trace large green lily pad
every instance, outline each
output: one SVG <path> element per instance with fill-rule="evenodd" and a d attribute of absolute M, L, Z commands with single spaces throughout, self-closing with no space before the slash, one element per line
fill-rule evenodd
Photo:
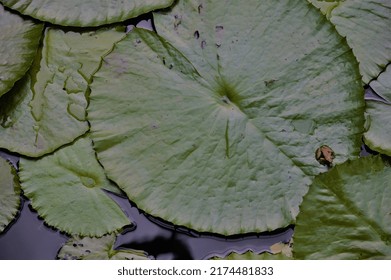
<path fill-rule="evenodd" d="M 16 84 L 14 88 L 0 99 L 0 147 L 26 156 L 37 157 L 53 151 L 63 145 L 71 142 L 76 138 L 86 132 L 89 128 L 86 118 L 86 113 L 88 89 L 92 74 L 100 67 L 102 56 L 111 50 L 114 43 L 122 38 L 125 33 L 121 30 L 117 31 L 113 29 L 79 33 L 75 32 L 65 32 L 58 29 L 50 28 L 46 30 L 42 49 L 34 64 L 26 76 Z"/>
<path fill-rule="evenodd" d="M 12 221 L 17 213 L 20 206 L 20 186 L 18 181 L 18 177 L 14 168 L 4 159 L 0 156 L 0 233 L 5 229 L 8 224 Z"/>
<path fill-rule="evenodd" d="M 21 158 L 19 171 L 21 184 L 24 193 L 31 201 L 32 206 L 45 221 L 49 225 L 71 234 L 86 236 L 100 236 L 117 230 L 130 223 L 127 217 L 116 203 L 104 193 L 103 189 L 111 190 L 116 187 L 105 177 L 104 170 L 97 161 L 89 138 L 81 138 L 73 144 L 63 148 L 50 155 L 37 160 Z"/>
<path fill-rule="evenodd" d="M 333 1 L 307 0 L 310 2 L 321 9 L 321 10 L 330 20 L 335 25 L 337 30 L 341 35 L 345 36 L 355 55 L 360 63 L 360 71 L 363 77 L 364 83 L 369 83 L 372 79 L 376 78 L 379 74 L 391 60 L 391 1 L 387 0 L 341 0 Z"/>
<path fill-rule="evenodd" d="M 326 143 L 336 152 L 335 163 L 358 156 L 363 128 L 363 92 L 357 63 L 344 39 L 337 34 L 331 24 L 312 6 L 303 1 L 246 1 L 246 3 L 218 1 L 179 1 L 170 12 L 154 15 L 158 35 L 147 30 L 135 29 L 107 55 L 92 84 L 88 113 L 95 150 L 110 179 L 114 180 L 140 208 L 150 214 L 197 230 L 228 234 L 272 230 L 293 223 L 298 212 L 298 207 L 314 175 L 328 169 L 315 161 L 315 149 Z"/>
<path fill-rule="evenodd" d="M 389 125 L 391 122 L 391 65 L 389 65 L 385 71 L 378 78 L 370 83 L 370 86 L 380 98 L 367 100 L 366 113 L 366 124 L 367 130 L 364 135 L 364 142 L 372 149 L 391 156 L 391 129 Z"/>
<path fill-rule="evenodd" d="M 0 84 L 0 96 L 7 92 L 14 84 L 18 80 L 26 73 L 32 62 L 37 50 L 41 36 L 43 25 L 34 23 L 33 21 L 24 19 L 18 15 L 5 10 L 3 6 L 0 3 Z"/>
<path fill-rule="evenodd" d="M 138 250 L 124 249 L 116 249 L 115 246 L 116 237 L 113 233 L 100 238 L 80 237 L 74 237 L 68 240 L 64 246 L 60 250 L 57 257 L 60 259 L 70 260 L 68 259 L 89 260 L 149 260 L 147 253 L 143 251 Z"/>
<path fill-rule="evenodd" d="M 47 21 L 55 24 L 67 26 L 78 26 L 82 27 L 91 26 L 97 26 L 116 22 L 120 22 L 143 14 L 157 9 L 169 7 L 175 0 L 116 0 L 112 1 L 102 0 L 83 0 L 85 1 L 71 0 L 0 0 L 4 5 L 21 13 L 38 19 L 43 21 Z"/>
<path fill-rule="evenodd" d="M 391 167 L 383 163 L 381 157 L 376 157 L 368 157 L 346 163 L 335 167 L 328 173 L 319 175 L 314 181 L 300 208 L 300 212 L 295 229 L 293 252 L 296 259 L 391 259 Z"/>

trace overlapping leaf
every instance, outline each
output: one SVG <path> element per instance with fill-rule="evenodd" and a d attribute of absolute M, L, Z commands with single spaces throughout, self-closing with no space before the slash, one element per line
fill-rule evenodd
<path fill-rule="evenodd" d="M 111 190 L 116 187 L 106 178 L 103 170 L 97 161 L 93 150 L 91 141 L 87 138 L 81 138 L 72 145 L 63 148 L 50 155 L 37 160 L 20 159 L 20 177 L 21 185 L 25 195 L 30 199 L 33 207 L 45 220 L 47 224 L 60 229 L 68 233 L 86 236 L 101 236 L 119 229 L 130 223 L 128 219 L 119 206 L 105 193 L 103 189 Z"/>
<path fill-rule="evenodd" d="M 20 204 L 20 187 L 16 173 L 15 169 L 4 159 L 0 156 L 0 233 L 4 230 L 7 225 L 13 220 L 18 211 Z"/>
<path fill-rule="evenodd" d="M 168 12 L 155 15 L 155 25 L 160 36 L 148 31 L 135 29 L 106 57 L 91 86 L 92 91 L 88 114 L 95 146 L 100 160 L 110 178 L 116 182 L 140 208 L 151 214 L 200 231 L 208 231 L 226 234 L 272 230 L 293 223 L 312 176 L 326 169 L 315 160 L 314 152 L 321 144 L 327 144 L 335 151 L 337 163 L 358 155 L 363 124 L 363 95 L 357 62 L 343 38 L 336 33 L 333 26 L 313 7 L 304 1 L 247 1 L 245 6 L 237 2 L 184 0 L 179 2 Z"/>
<path fill-rule="evenodd" d="M 391 60 L 391 31 L 390 27 L 391 23 L 391 1 L 387 0 L 339 0 L 335 1 L 307 0 L 322 10 L 336 27 L 337 31 L 346 38 L 354 53 L 360 63 L 360 71 L 363 77 L 364 83 L 368 83 L 377 76 Z"/>
<path fill-rule="evenodd" d="M 88 130 L 88 124 L 85 118 L 87 102 L 88 86 L 92 75 L 98 68 L 101 62 L 101 57 L 112 49 L 114 43 L 124 36 L 123 31 L 109 30 L 102 30 L 82 33 L 74 32 L 66 32 L 56 29 L 50 28 L 46 30 L 42 49 L 34 64 L 26 76 L 8 93 L 0 98 L 0 147 L 28 156 L 35 157 L 51 152 L 63 145 L 69 143 Z"/>
<path fill-rule="evenodd" d="M 367 157 L 359 160 L 349 162 L 335 167 L 330 171 L 317 177 L 312 185 L 301 206 L 295 229 L 293 252 L 295 258 L 302 259 L 391 259 L 391 167 L 384 164 L 381 157 Z"/>
<path fill-rule="evenodd" d="M 364 134 L 364 142 L 372 149 L 385 154 L 391 156 L 391 129 L 389 124 L 391 123 L 391 65 L 389 65 L 385 71 L 375 80 L 370 83 L 370 86 L 378 96 L 378 98 L 367 100 L 366 113 L 366 124 L 367 130 Z"/>
<path fill-rule="evenodd" d="M 43 21 L 47 21 L 55 24 L 67 26 L 78 26 L 82 27 L 91 26 L 97 26 L 116 22 L 120 22 L 160 8 L 166 8 L 172 4 L 174 0 L 116 0 L 112 1 L 100 0 L 86 0 L 82 1 L 74 0 L 53 0 L 49 1 L 45 0 L 0 0 L 4 5 L 21 13 L 38 19 Z"/>
<path fill-rule="evenodd" d="M 38 48 L 43 26 L 42 24 L 37 24 L 30 20 L 23 19 L 19 15 L 10 13 L 9 11 L 4 10 L 4 7 L 0 3 L 0 84 L 0 97 L 8 91 L 14 84 L 18 80 L 26 73 L 32 62 Z"/>
<path fill-rule="evenodd" d="M 291 244 L 280 243 L 275 244 L 271 246 L 269 250 L 264 252 L 260 254 L 255 253 L 250 250 L 244 253 L 239 253 L 233 252 L 222 258 L 216 257 L 212 258 L 219 260 L 219 259 L 230 260 L 287 260 L 292 259 L 292 249 L 290 245 Z"/>
<path fill-rule="evenodd" d="M 110 235 L 107 235 L 100 238 L 78 237 L 74 237 L 68 240 L 64 246 L 60 250 L 57 257 L 60 259 L 65 259 L 102 260 L 149 260 L 147 253 L 139 250 L 123 249 L 115 249 L 115 244 L 116 236 L 113 234 Z"/>

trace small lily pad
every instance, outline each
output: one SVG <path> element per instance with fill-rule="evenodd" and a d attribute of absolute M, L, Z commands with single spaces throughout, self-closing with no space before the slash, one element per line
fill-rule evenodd
<path fill-rule="evenodd" d="M 0 0 L 4 5 L 21 13 L 43 21 L 47 21 L 54 24 L 66 26 L 78 26 L 80 27 L 95 26 L 124 21 L 157 9 L 166 8 L 170 6 L 174 0 L 124 0 L 120 1 L 94 0 L 84 0 L 82 1 L 74 0 Z"/>
<path fill-rule="evenodd" d="M 89 138 L 80 138 L 76 142 L 57 151 L 52 154 L 36 160 L 21 158 L 19 171 L 21 184 L 24 193 L 31 201 L 32 206 L 45 221 L 49 225 L 71 234 L 86 236 L 100 236 L 117 230 L 130 223 L 128 218 L 121 209 L 103 190 L 106 189 L 111 190 L 116 187 L 105 177 L 104 170 L 97 161 Z"/>
<path fill-rule="evenodd" d="M 11 89 L 15 82 L 24 76 L 30 66 L 37 51 L 43 28 L 43 24 L 37 24 L 31 20 L 25 19 L 4 9 L 4 8 L 0 3 L 0 84 L 0 96 L 1 96 Z"/>
<path fill-rule="evenodd" d="M 64 246 L 60 250 L 57 257 L 58 259 L 69 260 L 69 259 L 73 260 L 77 259 L 78 260 L 149 260 L 148 255 L 146 252 L 138 250 L 126 249 L 115 249 L 115 245 L 116 237 L 113 233 L 99 238 L 81 237 L 74 237 L 68 240 Z"/>
<path fill-rule="evenodd" d="M 12 221 L 17 213 L 20 206 L 20 187 L 16 171 L 11 164 L 1 157 L 0 158 L 0 233 L 5 229 L 8 224 Z"/>
<path fill-rule="evenodd" d="M 221 260 L 288 260 L 292 259 L 292 249 L 290 245 L 291 244 L 280 243 L 275 244 L 271 246 L 269 250 L 260 254 L 254 253 L 254 252 L 250 250 L 244 253 L 239 253 L 233 252 L 223 258 L 215 257 L 212 259 Z"/>
<path fill-rule="evenodd" d="M 370 156 L 336 166 L 327 173 L 317 176 L 312 184 L 308 193 L 304 198 L 296 224 L 294 238 L 293 255 L 295 259 L 391 259 L 391 167 L 384 163 L 380 156 L 373 157 Z"/>

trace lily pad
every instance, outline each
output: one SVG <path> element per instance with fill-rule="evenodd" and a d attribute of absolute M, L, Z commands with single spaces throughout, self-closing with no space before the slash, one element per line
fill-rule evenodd
<path fill-rule="evenodd" d="M 50 28 L 46 30 L 42 48 L 38 57 L 27 75 L 16 84 L 14 88 L 0 99 L 0 147 L 26 156 L 37 157 L 51 152 L 65 144 L 69 143 L 79 136 L 85 133 L 89 128 L 86 118 L 87 101 L 85 96 L 89 94 L 88 84 L 90 83 L 92 74 L 100 67 L 102 56 L 111 50 L 115 42 L 119 40 L 125 35 L 124 30 L 117 31 L 113 29 L 79 33 L 75 32 L 65 32 L 58 29 Z"/>
<path fill-rule="evenodd" d="M 391 259 L 391 167 L 384 164 L 380 156 L 367 157 L 337 166 L 327 173 L 316 177 L 300 208 L 300 212 L 295 229 L 293 252 L 294 257 L 298 259 Z"/>
<path fill-rule="evenodd" d="M 138 250 L 124 249 L 115 249 L 115 245 L 116 237 L 113 233 L 112 235 L 107 235 L 100 238 L 80 237 L 74 237 L 68 240 L 64 246 L 60 250 L 57 257 L 59 259 L 63 259 L 67 260 L 71 259 L 86 260 L 149 260 L 148 255 L 146 252 Z"/>
<path fill-rule="evenodd" d="M 43 24 L 37 24 L 30 20 L 23 19 L 23 18 L 4 9 L 4 7 L 0 4 L 0 75 L 0 97 L 15 85 L 13 84 L 25 74 L 30 66 L 37 51 L 43 28 Z"/>
<path fill-rule="evenodd" d="M 323 144 L 330 146 L 335 153 L 334 163 L 357 157 L 360 149 L 364 118 L 363 91 L 357 63 L 344 39 L 337 34 L 331 24 L 312 6 L 303 1 L 246 1 L 246 3 L 218 1 L 179 1 L 170 12 L 155 15 L 155 24 L 159 35 L 143 29 L 135 29 L 106 56 L 92 83 L 88 114 L 94 146 L 109 178 L 115 181 L 139 207 L 148 213 L 174 223 L 198 230 L 226 234 L 274 230 L 293 223 L 298 212 L 298 207 L 314 175 L 328 169 L 315 160 L 315 150 Z"/>
<path fill-rule="evenodd" d="M 8 224 L 12 221 L 17 213 L 20 206 L 20 187 L 17 176 L 16 171 L 6 160 L 0 157 L 0 233 L 5 229 Z"/>
<path fill-rule="evenodd" d="M 215 257 L 211 259 L 218 260 L 291 260 L 292 258 L 292 251 L 291 244 L 287 244 L 279 242 L 271 246 L 269 250 L 260 254 L 254 253 L 254 252 L 250 250 L 244 253 L 241 253 L 233 252 L 222 258 L 218 257 Z"/>
<path fill-rule="evenodd" d="M 360 63 L 360 71 L 363 77 L 364 83 L 369 83 L 372 79 L 376 78 L 391 60 L 391 31 L 390 27 L 391 23 L 391 1 L 387 0 L 351 0 L 331 1 L 307 0 L 321 9 L 335 26 L 337 30 L 341 35 L 345 36 L 355 55 Z"/>
<path fill-rule="evenodd" d="M 130 223 L 127 217 L 120 208 L 103 190 L 115 188 L 105 176 L 103 169 L 97 161 L 92 146 L 91 140 L 87 138 L 80 138 L 73 144 L 63 148 L 47 156 L 37 160 L 21 158 L 19 175 L 23 192 L 31 201 L 31 205 L 45 221 L 49 225 L 71 234 L 86 236 L 100 236 L 117 230 Z"/>
<path fill-rule="evenodd" d="M 370 83 L 370 86 L 378 96 L 379 98 L 367 100 L 366 113 L 366 124 L 367 130 L 364 135 L 364 142 L 372 149 L 385 154 L 391 156 L 391 128 L 388 126 L 391 122 L 391 65 L 389 65 L 385 71 L 375 80 Z"/>
<path fill-rule="evenodd" d="M 43 21 L 47 21 L 54 24 L 66 26 L 81 26 L 79 27 L 96 26 L 123 21 L 154 10 L 168 7 L 172 4 L 174 0 L 124 0 L 120 1 L 94 0 L 83 1 L 73 0 L 53 0 L 49 1 L 45 0 L 0 0 L 4 5 L 21 13 Z"/>

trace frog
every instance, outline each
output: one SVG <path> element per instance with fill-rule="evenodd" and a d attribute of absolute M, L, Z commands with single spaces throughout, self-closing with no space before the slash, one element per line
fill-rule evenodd
<path fill-rule="evenodd" d="M 332 164 L 335 157 L 335 153 L 330 147 L 326 145 L 321 145 L 315 152 L 315 157 L 316 159 L 319 163 L 328 167 L 332 167 Z"/>

